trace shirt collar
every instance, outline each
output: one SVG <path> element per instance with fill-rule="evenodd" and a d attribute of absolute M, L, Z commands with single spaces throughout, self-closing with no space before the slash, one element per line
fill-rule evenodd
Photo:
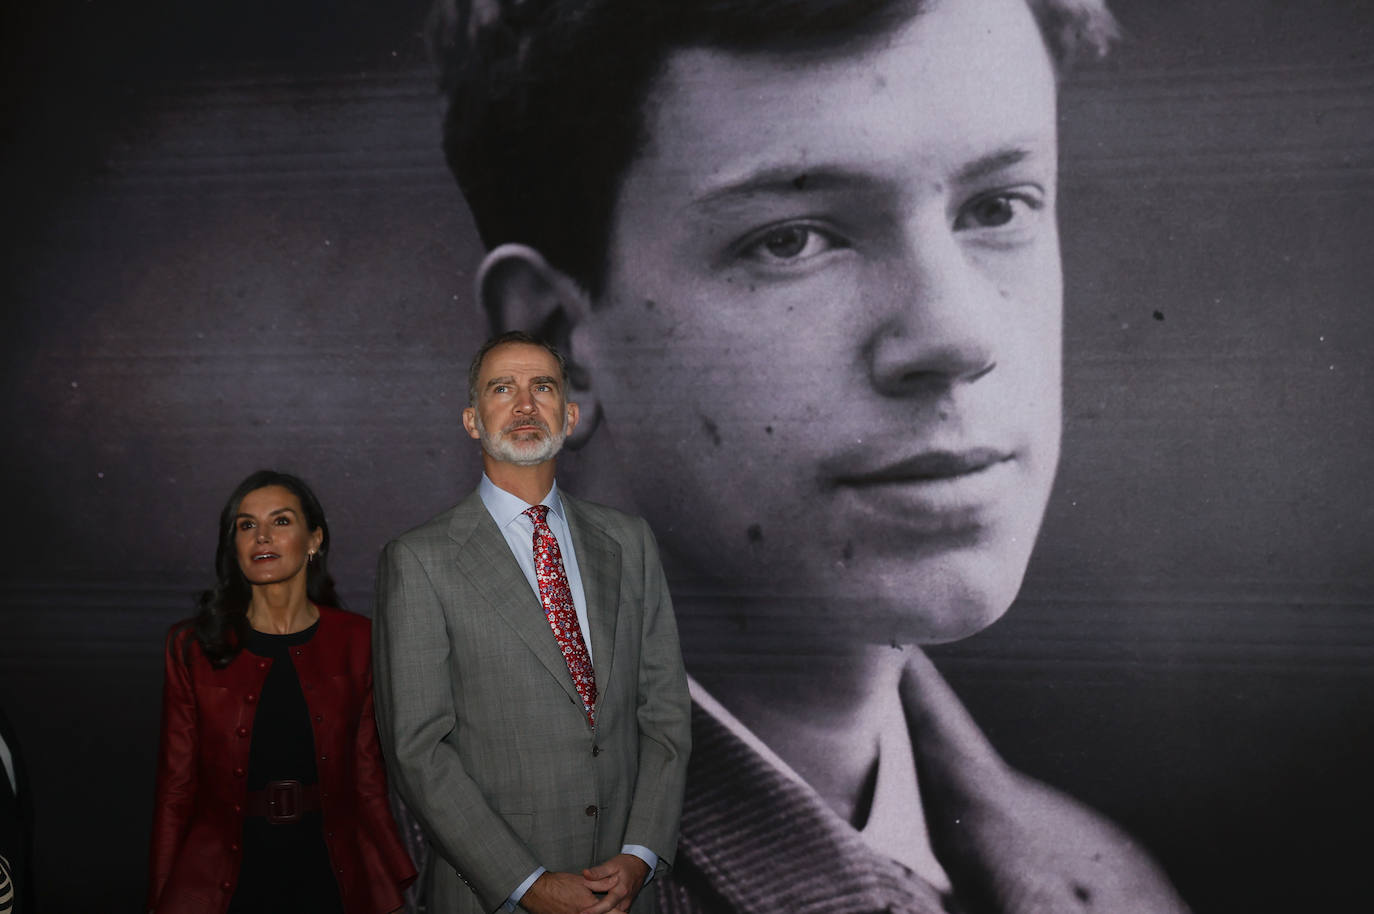
<path fill-rule="evenodd" d="M 705 692 L 697 681 L 688 679 L 692 697 L 692 750 L 687 781 L 694 786 L 684 797 L 678 863 L 691 862 L 682 872 L 694 871 L 706 889 L 723 897 L 733 910 L 755 914 L 856 914 L 875 911 L 900 911 L 906 914 L 941 914 L 949 910 L 937 890 L 901 864 L 867 846 L 858 831 L 834 813 L 808 785 Z M 816 879 L 817 867 L 824 868 L 825 878 Z"/>
<path fill-rule="evenodd" d="M 517 496 L 497 486 L 484 472 L 478 487 L 479 495 L 489 513 L 502 529 L 522 516 L 524 511 L 533 506 Z M 564 510 L 555 480 L 549 492 L 538 503 L 549 506 L 550 511 L 566 522 Z"/>

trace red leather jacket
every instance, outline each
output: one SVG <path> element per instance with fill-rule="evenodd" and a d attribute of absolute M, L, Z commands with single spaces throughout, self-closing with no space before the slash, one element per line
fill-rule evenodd
<path fill-rule="evenodd" d="M 190 667 L 182 662 L 182 643 L 192 635 L 178 626 L 167 635 L 161 736 L 152 837 L 148 909 L 159 914 L 226 912 L 238 879 L 249 750 L 258 697 L 272 662 L 243 650 L 224 670 L 213 670 L 197 643 L 192 645 Z M 309 642 L 291 651 L 310 716 L 317 756 L 323 830 L 346 914 L 382 914 L 403 906 L 402 890 L 416 879 L 415 869 L 401 842 L 388 806 L 386 777 L 374 719 L 369 619 L 346 611 L 320 606 L 320 626 Z"/>

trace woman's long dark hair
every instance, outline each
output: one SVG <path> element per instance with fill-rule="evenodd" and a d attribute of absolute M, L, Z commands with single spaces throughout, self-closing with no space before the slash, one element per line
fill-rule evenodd
<path fill-rule="evenodd" d="M 245 615 L 253 592 L 239 566 L 235 541 L 237 517 L 243 498 L 252 491 L 269 486 L 281 486 L 299 498 L 307 531 L 320 530 L 323 538 L 313 560 L 307 564 L 306 591 L 311 603 L 340 606 L 333 579 L 326 568 L 330 539 L 329 528 L 321 505 L 309 486 L 296 476 L 271 470 L 260 470 L 246 477 L 233 491 L 220 514 L 218 542 L 215 561 L 217 579 L 214 587 L 199 594 L 197 613 L 187 624 L 195 640 L 214 668 L 221 669 L 228 665 L 240 651 L 249 626 Z M 183 640 L 183 660 L 189 664 L 192 637 Z"/>

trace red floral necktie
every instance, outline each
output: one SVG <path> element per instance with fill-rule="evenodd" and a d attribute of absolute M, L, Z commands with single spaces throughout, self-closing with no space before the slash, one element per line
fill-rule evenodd
<path fill-rule="evenodd" d="M 522 512 L 533 520 L 533 549 L 540 600 L 551 628 L 566 662 L 574 684 L 582 700 L 589 724 L 594 725 L 597 690 L 593 668 L 577 617 L 559 546 L 546 520 L 549 506 L 537 505 Z"/>

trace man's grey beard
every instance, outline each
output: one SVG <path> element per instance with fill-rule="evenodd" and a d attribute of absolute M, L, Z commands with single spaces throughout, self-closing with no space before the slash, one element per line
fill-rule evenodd
<path fill-rule="evenodd" d="M 475 413 L 475 423 L 483 450 L 494 459 L 517 466 L 535 466 L 555 457 L 560 450 L 566 438 L 566 420 L 556 434 L 542 419 L 532 418 L 522 421 L 543 428 L 546 437 L 541 440 L 518 443 L 488 432 L 479 413 Z"/>

